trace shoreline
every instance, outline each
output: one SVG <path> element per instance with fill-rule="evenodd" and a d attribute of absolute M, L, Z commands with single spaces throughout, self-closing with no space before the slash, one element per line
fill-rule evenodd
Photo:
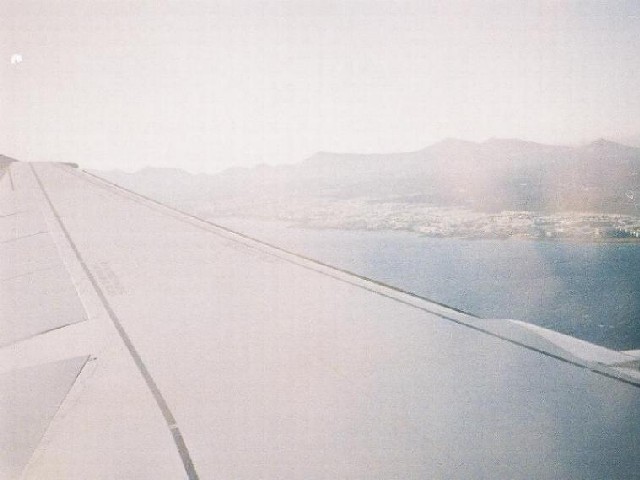
<path fill-rule="evenodd" d="M 328 230 L 362 232 L 401 232 L 410 234 L 414 234 L 420 237 L 435 239 L 450 239 L 475 241 L 486 240 L 497 240 L 508 241 L 510 240 L 532 242 L 567 243 L 584 244 L 636 244 L 640 245 L 640 238 L 633 238 L 561 237 L 539 237 L 541 238 L 518 236 L 519 235 L 507 236 L 492 235 L 482 236 L 448 235 L 432 235 L 407 228 L 354 228 L 334 226 L 329 226 L 311 225 L 299 220 L 243 215 L 217 215 L 209 218 L 216 220 L 227 218 L 245 221 L 255 221 L 270 222 L 286 224 L 286 228 L 298 228 L 306 230 Z"/>

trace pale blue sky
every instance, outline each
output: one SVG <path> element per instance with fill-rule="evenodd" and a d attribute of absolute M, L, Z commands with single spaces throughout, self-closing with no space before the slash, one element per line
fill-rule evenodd
<path fill-rule="evenodd" d="M 615 138 L 640 132 L 640 1 L 550 1 L 304 1 L 188 1 L 0 0 L 0 152 L 27 160 L 71 160 L 91 168 L 138 168 L 146 165 L 179 166 L 191 171 L 213 172 L 229 166 L 298 161 L 319 150 L 366 152 L 415 150 L 448 136 L 480 141 L 490 137 L 514 137 L 550 143 L 582 143 L 602 136 Z M 10 57 L 21 52 L 24 62 L 11 66 Z"/>

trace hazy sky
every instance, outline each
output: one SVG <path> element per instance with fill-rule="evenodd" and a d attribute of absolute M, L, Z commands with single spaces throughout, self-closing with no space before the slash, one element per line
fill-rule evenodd
<path fill-rule="evenodd" d="M 640 132 L 640 1 L 394 1 L 390 0 L 188 1 L 0 0 L 0 151 L 20 159 L 76 161 L 86 167 L 135 169 L 146 165 L 179 166 L 192 171 L 216 171 L 228 166 L 299 161 L 319 150 L 369 152 L 414 150 L 448 136 L 480 141 L 490 137 L 514 137 L 552 143 L 578 143 L 604 136 L 613 138 Z M 10 64 L 14 53 L 22 53 L 23 63 Z"/>

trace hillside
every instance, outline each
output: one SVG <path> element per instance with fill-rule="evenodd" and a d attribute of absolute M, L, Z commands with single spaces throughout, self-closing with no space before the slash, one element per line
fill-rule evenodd
<path fill-rule="evenodd" d="M 552 213 L 583 211 L 616 214 L 637 215 L 640 207 L 640 149 L 600 139 L 583 147 L 553 146 L 513 139 L 494 139 L 479 143 L 449 139 L 414 152 L 383 154 L 349 154 L 321 152 L 295 165 L 229 169 L 217 175 L 192 175 L 180 170 L 146 168 L 134 174 L 118 172 L 99 172 L 105 177 L 141 192 L 177 203 L 226 202 L 232 199 L 242 204 L 273 202 L 279 199 L 310 198 L 329 200 L 365 199 L 418 203 L 433 206 L 463 208 L 488 213 L 510 210 Z"/>

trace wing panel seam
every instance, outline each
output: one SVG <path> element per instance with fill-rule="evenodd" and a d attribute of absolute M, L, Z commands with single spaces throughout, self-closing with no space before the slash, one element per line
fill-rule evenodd
<path fill-rule="evenodd" d="M 183 464 L 186 473 L 189 480 L 198 480 L 199 478 L 184 439 L 179 429 L 175 418 L 160 390 L 130 338 L 93 275 L 87 266 L 58 212 L 52 202 L 34 166 L 30 164 L 31 169 L 59 225 L 81 266 L 91 283 L 117 331 L 130 354 L 158 406 L 169 429 Z"/>

